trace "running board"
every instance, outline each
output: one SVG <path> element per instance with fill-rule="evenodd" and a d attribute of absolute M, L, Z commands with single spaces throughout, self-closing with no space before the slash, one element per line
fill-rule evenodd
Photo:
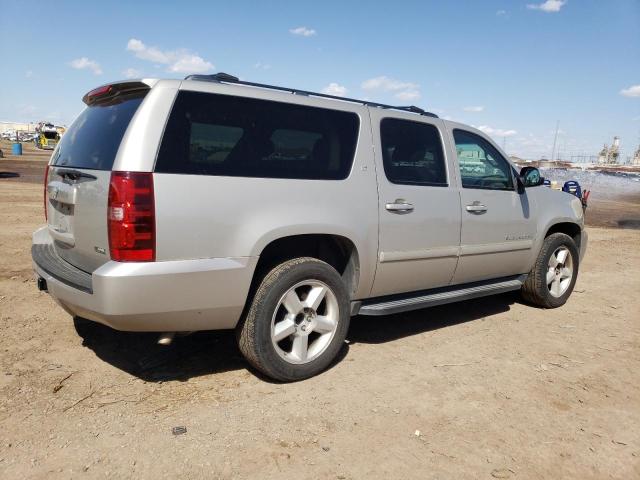
<path fill-rule="evenodd" d="M 466 300 L 512 291 L 520 289 L 528 275 L 518 275 L 485 282 L 477 282 L 417 292 L 411 295 L 398 295 L 366 300 L 357 305 L 357 302 L 353 302 L 352 315 L 382 316 Z"/>

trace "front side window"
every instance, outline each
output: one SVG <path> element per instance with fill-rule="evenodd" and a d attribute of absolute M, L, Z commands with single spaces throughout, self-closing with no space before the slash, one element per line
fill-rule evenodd
<path fill-rule="evenodd" d="M 503 190 L 513 190 L 513 178 L 511 172 L 511 167 L 504 157 L 487 141 L 478 135 L 462 130 L 457 129 L 453 131 L 463 188 L 469 188 Z"/>
<path fill-rule="evenodd" d="M 234 96 L 184 91 L 179 93 L 166 127 L 155 168 L 155 172 L 248 177 L 337 180 L 346 178 L 351 170 L 358 136 L 359 118 L 355 113 Z"/>
<path fill-rule="evenodd" d="M 382 120 L 380 129 L 381 135 L 383 161 L 385 173 L 390 182 L 400 184 L 436 186 L 447 186 L 447 178 L 442 144 L 439 132 L 435 126 L 423 123 L 392 118 L 386 118 Z"/>

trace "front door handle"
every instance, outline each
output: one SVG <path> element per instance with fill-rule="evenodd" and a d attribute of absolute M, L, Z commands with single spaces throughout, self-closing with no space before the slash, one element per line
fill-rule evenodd
<path fill-rule="evenodd" d="M 466 206 L 466 210 L 471 213 L 474 214 L 482 214 L 486 213 L 487 209 L 487 207 L 479 202 L 478 201 L 474 201 L 473 203 Z"/>
<path fill-rule="evenodd" d="M 409 203 L 402 199 L 397 199 L 391 203 L 386 203 L 385 207 L 387 211 L 394 213 L 408 213 L 413 212 L 414 208 L 413 204 Z"/>

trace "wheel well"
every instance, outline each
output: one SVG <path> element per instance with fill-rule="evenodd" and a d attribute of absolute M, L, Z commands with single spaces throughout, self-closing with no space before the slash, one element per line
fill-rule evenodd
<path fill-rule="evenodd" d="M 357 250 L 352 241 L 343 236 L 326 234 L 304 234 L 279 238 L 268 244 L 261 252 L 254 276 L 254 284 L 258 282 L 274 267 L 287 260 L 302 257 L 312 257 L 323 261 L 334 267 L 342 277 L 350 296 L 354 295 L 358 287 L 359 275 L 359 259 Z"/>
<path fill-rule="evenodd" d="M 563 222 L 554 225 L 550 227 L 545 236 L 545 238 L 549 236 L 554 233 L 563 233 L 573 238 L 573 239 L 579 251 L 580 247 L 581 235 L 581 227 L 575 223 L 567 222 Z"/>

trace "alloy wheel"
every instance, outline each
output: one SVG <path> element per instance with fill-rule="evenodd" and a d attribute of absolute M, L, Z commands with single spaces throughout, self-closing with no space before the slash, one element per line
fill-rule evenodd
<path fill-rule="evenodd" d="M 298 283 L 292 287 L 281 297 L 273 314 L 271 325 L 271 338 L 277 354 L 286 361 L 293 364 L 301 364 L 310 362 L 317 358 L 327 349 L 337 330 L 339 317 L 339 308 L 337 298 L 329 286 L 318 280 L 307 280 Z"/>

